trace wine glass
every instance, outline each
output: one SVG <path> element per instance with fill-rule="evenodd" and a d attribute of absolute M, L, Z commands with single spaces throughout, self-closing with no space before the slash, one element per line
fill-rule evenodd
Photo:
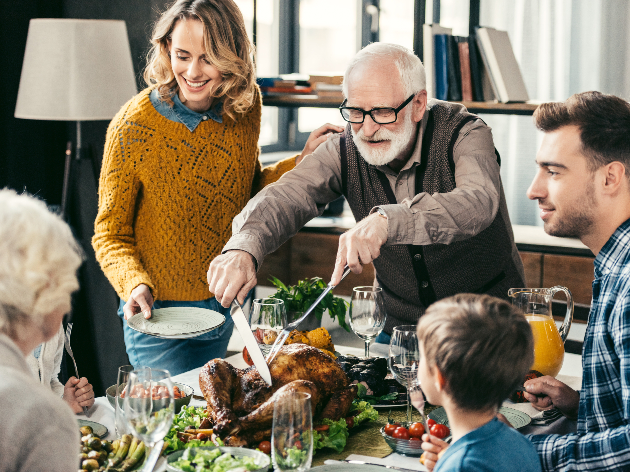
<path fill-rule="evenodd" d="M 174 404 L 173 385 L 168 370 L 141 368 L 130 373 L 127 388 L 127 393 L 124 398 L 124 410 L 127 423 L 133 435 L 144 442 L 146 447 L 152 449 L 142 471 L 152 471 L 161 451 L 163 444 L 163 439 L 171 428 L 174 415 Z"/>
<path fill-rule="evenodd" d="M 287 322 L 285 305 L 283 300 L 272 298 L 261 298 L 252 300 L 252 306 L 250 312 L 250 326 L 259 345 L 264 355 L 267 355 L 276 339 L 279 331 L 283 329 Z"/>
<path fill-rule="evenodd" d="M 364 340 L 365 344 L 365 357 L 369 357 L 369 345 L 371 340 L 378 336 L 385 324 L 386 316 L 381 287 L 362 286 L 353 288 L 353 291 L 349 312 L 349 319 L 352 330 L 356 335 Z"/>
<path fill-rule="evenodd" d="M 312 460 L 313 444 L 311 398 L 310 394 L 302 392 L 288 392 L 285 396 L 281 397 L 274 407 L 272 431 L 272 458 L 274 469 L 283 472 L 293 471 L 302 472 L 310 469 Z"/>
<path fill-rule="evenodd" d="M 388 364 L 391 372 L 396 380 L 407 389 L 407 419 L 408 423 L 412 423 L 412 413 L 411 406 L 410 391 L 419 383 L 417 375 L 420 358 L 420 354 L 415 325 L 401 325 L 393 329 L 389 347 L 389 355 Z"/>
<path fill-rule="evenodd" d="M 125 365 L 119 367 L 118 371 L 115 395 L 115 429 L 116 435 L 119 439 L 124 434 L 131 434 L 125 418 L 123 406 L 123 399 L 127 391 L 126 386 L 128 382 L 129 375 L 135 368 L 131 365 Z"/>

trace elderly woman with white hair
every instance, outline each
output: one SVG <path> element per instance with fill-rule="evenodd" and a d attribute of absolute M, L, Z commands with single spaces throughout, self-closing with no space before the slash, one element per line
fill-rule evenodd
<path fill-rule="evenodd" d="M 0 380 L 0 471 L 63 471 L 76 470 L 79 445 L 79 429 L 71 409 L 62 399 L 33 377 L 26 360 L 36 347 L 57 335 L 64 316 L 71 309 L 71 295 L 78 287 L 76 272 L 81 263 L 81 253 L 67 225 L 57 216 L 48 211 L 44 203 L 26 195 L 17 195 L 13 190 L 0 190 Z"/>

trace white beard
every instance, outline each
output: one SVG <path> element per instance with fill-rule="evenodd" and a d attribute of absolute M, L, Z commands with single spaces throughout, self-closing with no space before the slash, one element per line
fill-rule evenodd
<path fill-rule="evenodd" d="M 412 120 L 411 114 L 407 113 L 401 130 L 396 133 L 382 127 L 369 138 L 366 137 L 363 131 L 363 127 L 356 133 L 351 129 L 354 142 L 359 152 L 368 164 L 376 166 L 385 165 L 397 158 L 409 145 L 415 131 L 415 124 Z M 372 148 L 367 142 L 382 141 L 385 140 L 389 141 L 389 147 L 385 149 Z"/>

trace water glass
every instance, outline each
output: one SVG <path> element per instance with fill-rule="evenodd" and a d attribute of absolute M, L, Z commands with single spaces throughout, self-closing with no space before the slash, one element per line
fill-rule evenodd
<path fill-rule="evenodd" d="M 391 372 L 396 380 L 407 389 L 407 419 L 408 423 L 412 423 L 412 416 L 410 392 L 419 383 L 417 375 L 420 358 L 420 354 L 417 334 L 415 325 L 401 325 L 393 329 L 389 347 L 389 353 L 388 364 Z"/>
<path fill-rule="evenodd" d="M 303 392 L 288 392 L 286 396 L 281 397 L 274 407 L 272 431 L 272 458 L 274 469 L 282 472 L 293 471 L 303 472 L 309 469 L 312 461 L 313 443 L 311 395 Z"/>
<path fill-rule="evenodd" d="M 365 357 L 369 357 L 369 345 L 372 339 L 376 338 L 385 325 L 386 315 L 381 287 L 364 286 L 354 287 L 349 310 L 349 319 L 351 328 L 356 335 L 364 340 L 365 344 Z"/>
<path fill-rule="evenodd" d="M 123 403 L 123 393 L 128 382 L 129 375 L 135 368 L 131 365 L 126 365 L 119 367 L 118 371 L 115 397 L 115 431 L 118 438 L 125 434 L 130 434 L 131 432 L 128 428 L 124 414 Z"/>
<path fill-rule="evenodd" d="M 261 298 L 252 300 L 249 323 L 257 341 L 261 348 L 261 351 L 266 355 L 275 341 L 279 333 L 287 323 L 285 304 L 283 300 L 272 298 Z"/>

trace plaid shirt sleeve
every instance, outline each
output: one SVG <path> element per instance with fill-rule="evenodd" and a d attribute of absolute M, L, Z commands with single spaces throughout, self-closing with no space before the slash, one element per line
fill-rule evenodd
<path fill-rule="evenodd" d="M 538 452 L 543 470 L 586 470 L 591 471 L 630 470 L 630 263 L 628 238 L 624 238 L 624 244 L 616 244 L 608 257 L 615 262 L 604 259 L 601 265 L 603 270 L 593 284 L 593 303 L 584 342 L 583 359 L 583 380 L 580 398 L 577 433 L 566 435 L 534 435 L 529 437 Z"/>

